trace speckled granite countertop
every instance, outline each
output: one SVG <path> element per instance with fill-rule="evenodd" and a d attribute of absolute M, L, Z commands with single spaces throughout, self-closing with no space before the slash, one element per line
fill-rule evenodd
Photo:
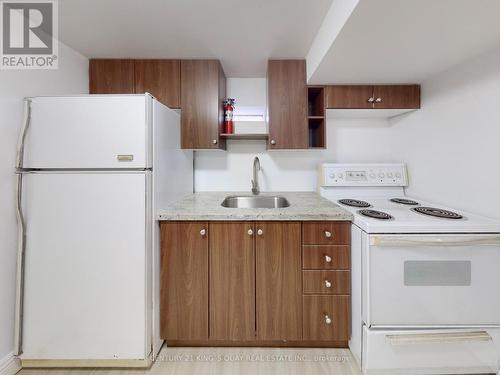
<path fill-rule="evenodd" d="M 290 202 L 290 206 L 286 208 L 228 208 L 222 207 L 221 203 L 226 196 L 235 195 L 252 196 L 247 192 L 198 192 L 173 203 L 157 212 L 157 220 L 181 220 L 185 221 L 214 220 L 269 220 L 312 221 L 316 220 L 339 221 L 349 221 L 353 219 L 352 214 L 330 201 L 313 192 L 284 192 L 262 193 L 260 195 L 275 195 L 284 196 Z"/>

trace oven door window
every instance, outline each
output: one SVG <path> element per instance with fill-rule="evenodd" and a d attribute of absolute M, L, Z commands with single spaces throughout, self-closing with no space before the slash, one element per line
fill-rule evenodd
<path fill-rule="evenodd" d="M 471 286 L 471 261 L 444 261 L 426 260 L 420 261 L 418 260 L 404 261 L 404 286 Z"/>

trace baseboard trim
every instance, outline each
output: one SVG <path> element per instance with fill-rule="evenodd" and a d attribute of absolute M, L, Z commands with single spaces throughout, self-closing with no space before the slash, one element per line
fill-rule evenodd
<path fill-rule="evenodd" d="M 73 359 L 22 359 L 21 364 L 22 368 L 141 368 L 145 369 L 151 367 L 152 363 L 151 359 L 91 359 L 87 360 Z"/>
<path fill-rule="evenodd" d="M 21 370 L 21 365 L 19 360 L 12 352 L 5 356 L 4 358 L 0 359 L 0 375 L 13 375 L 17 373 L 17 372 Z"/>

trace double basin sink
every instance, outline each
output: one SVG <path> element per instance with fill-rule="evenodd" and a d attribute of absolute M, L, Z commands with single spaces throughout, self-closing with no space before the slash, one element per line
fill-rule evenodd
<path fill-rule="evenodd" d="M 223 207 L 230 208 L 285 208 L 290 206 L 289 201 L 285 197 L 279 196 L 227 196 L 221 204 Z"/>

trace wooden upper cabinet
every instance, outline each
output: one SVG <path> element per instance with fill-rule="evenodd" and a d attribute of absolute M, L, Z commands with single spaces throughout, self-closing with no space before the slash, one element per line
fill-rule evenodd
<path fill-rule="evenodd" d="M 420 108 L 420 85 L 334 85 L 326 87 L 326 107 L 330 109 L 416 109 Z"/>
<path fill-rule="evenodd" d="M 162 339 L 171 340 L 207 340 L 209 332 L 208 311 L 208 243 L 208 222 L 161 222 L 161 265 L 160 288 L 160 333 Z"/>
<path fill-rule="evenodd" d="M 301 222 L 256 222 L 257 233 L 256 240 L 256 308 L 257 340 L 288 340 L 293 341 L 302 339 L 302 290 L 301 267 Z"/>
<path fill-rule="evenodd" d="M 219 60 L 181 60 L 181 106 L 182 110 L 181 119 L 181 144 L 183 149 L 225 149 L 226 145 L 225 140 L 218 137 L 222 133 L 223 121 L 223 102 L 225 98 L 226 88 L 226 79 Z"/>
<path fill-rule="evenodd" d="M 255 283 L 254 222 L 211 222 L 209 231 L 210 243 L 210 292 L 209 297 L 210 305 L 209 309 L 210 319 L 210 340 L 255 340 Z"/>
<path fill-rule="evenodd" d="M 134 60 L 128 59 L 90 59 L 89 64 L 89 94 L 124 94 L 135 93 L 134 70 Z"/>
<path fill-rule="evenodd" d="M 157 98 L 157 100 L 171 108 L 180 108 L 180 60 L 167 60 L 153 59 L 151 60 L 135 60 L 135 93 L 142 93 L 148 92 Z"/>
<path fill-rule="evenodd" d="M 306 64 L 305 60 L 269 60 L 267 73 L 268 89 L 269 133 L 269 149 L 301 149 L 308 148 L 309 144 L 308 137 L 308 123 L 307 116 L 308 94 L 306 82 Z"/>
<path fill-rule="evenodd" d="M 326 86 L 326 107 L 330 109 L 343 109 L 358 108 L 362 109 L 364 108 L 369 109 L 373 108 L 373 86 L 365 85 L 335 85 L 335 86 Z"/>
<path fill-rule="evenodd" d="M 399 109 L 401 108 L 416 109 L 420 108 L 420 85 L 376 85 L 373 92 L 374 102 L 374 108 L 383 109 Z"/>

